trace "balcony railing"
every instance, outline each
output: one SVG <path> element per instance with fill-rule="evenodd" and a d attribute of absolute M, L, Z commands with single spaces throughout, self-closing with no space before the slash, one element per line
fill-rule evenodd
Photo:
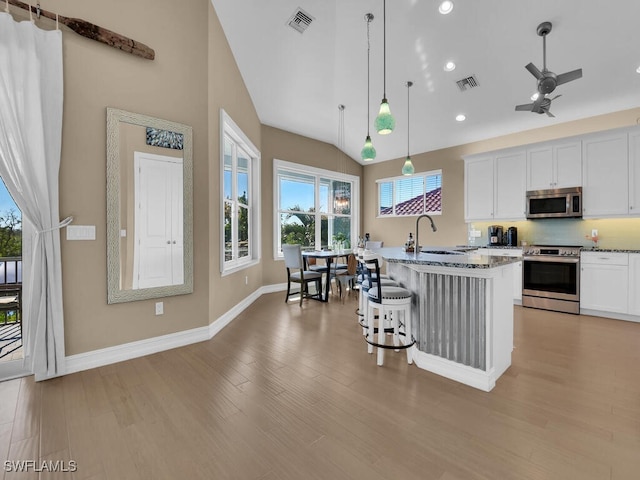
<path fill-rule="evenodd" d="M 14 352 L 22 346 L 22 312 L 21 308 L 22 290 L 22 261 L 21 257 L 0 257 L 0 358 L 4 357 Z"/>

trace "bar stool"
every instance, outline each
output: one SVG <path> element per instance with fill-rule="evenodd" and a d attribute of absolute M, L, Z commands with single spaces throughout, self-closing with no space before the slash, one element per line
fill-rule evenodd
<path fill-rule="evenodd" d="M 373 274 L 381 275 L 377 256 L 369 257 L 365 255 L 364 260 L 366 267 L 365 273 L 369 278 L 372 286 L 368 290 L 367 312 L 365 316 L 366 332 L 366 340 L 368 344 L 368 352 L 373 354 L 373 348 L 377 346 L 377 365 L 383 365 L 385 349 L 406 350 L 408 363 L 413 364 L 412 347 L 415 343 L 412 333 L 411 320 L 411 307 L 412 293 L 407 289 L 397 286 L 383 286 L 381 282 L 372 281 Z M 393 345 L 386 345 L 386 333 L 393 333 Z M 376 309 L 378 313 L 378 325 L 375 329 L 375 313 Z M 377 332 L 377 342 L 374 340 Z M 405 338 L 401 343 L 400 337 Z"/>
<path fill-rule="evenodd" d="M 359 295 L 358 299 L 359 305 L 356 311 L 359 319 L 359 323 L 363 325 L 365 316 L 367 309 L 367 294 L 371 283 L 365 274 L 366 266 L 364 260 L 365 253 L 369 257 L 376 254 L 366 249 L 359 249 L 357 253 L 358 265 L 358 275 L 356 280 L 359 290 Z M 387 274 L 380 274 L 379 278 L 381 278 L 383 286 L 397 286 L 397 282 L 393 281 Z M 378 278 L 377 274 L 373 273 L 372 274 L 374 282 Z"/>

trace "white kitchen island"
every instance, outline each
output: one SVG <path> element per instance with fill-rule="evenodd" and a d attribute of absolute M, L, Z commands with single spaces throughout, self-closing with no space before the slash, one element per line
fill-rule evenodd
<path fill-rule="evenodd" d="M 374 250 L 387 261 L 387 273 L 414 294 L 412 301 L 413 335 L 416 340 L 414 355 L 414 362 L 418 367 L 484 391 L 492 390 L 497 380 L 511 364 L 511 355 L 513 348 L 513 263 L 521 260 L 517 257 L 487 256 L 472 252 L 447 254 L 407 253 L 401 248 L 383 248 Z M 423 247 L 422 250 L 443 251 L 452 252 L 453 248 L 433 247 Z"/>

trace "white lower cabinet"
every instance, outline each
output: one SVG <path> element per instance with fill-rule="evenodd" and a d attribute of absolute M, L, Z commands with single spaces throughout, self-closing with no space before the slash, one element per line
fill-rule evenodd
<path fill-rule="evenodd" d="M 513 264 L 513 296 L 514 302 L 520 304 L 522 300 L 522 261 Z M 481 255 L 494 256 L 499 256 L 522 257 L 522 248 L 481 248 L 476 251 Z"/>
<path fill-rule="evenodd" d="M 616 252 L 582 252 L 581 257 L 580 302 L 580 310 L 590 310 L 624 314 L 629 313 L 629 254 Z"/>
<path fill-rule="evenodd" d="M 629 290 L 628 313 L 632 315 L 640 316 L 640 254 L 629 254 Z"/>

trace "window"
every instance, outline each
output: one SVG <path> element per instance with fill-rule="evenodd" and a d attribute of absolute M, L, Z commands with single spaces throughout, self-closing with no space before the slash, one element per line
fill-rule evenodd
<path fill-rule="evenodd" d="M 303 249 L 319 249 L 328 248 L 340 241 L 344 247 L 351 247 L 352 239 L 357 238 L 359 203 L 359 177 L 278 160 L 274 160 L 274 208 L 276 212 L 274 223 L 274 258 L 282 258 L 281 244 L 301 244 Z"/>
<path fill-rule="evenodd" d="M 228 115 L 221 109 L 221 148 L 222 152 L 221 169 L 221 186 L 222 198 L 221 203 L 223 223 L 221 245 L 221 273 L 227 274 L 258 263 L 260 258 L 260 216 L 259 205 L 260 153 Z"/>
<path fill-rule="evenodd" d="M 424 214 L 438 215 L 442 213 L 442 170 L 437 170 L 418 175 L 382 179 L 377 181 L 379 190 L 378 217 L 413 216 Z"/>

